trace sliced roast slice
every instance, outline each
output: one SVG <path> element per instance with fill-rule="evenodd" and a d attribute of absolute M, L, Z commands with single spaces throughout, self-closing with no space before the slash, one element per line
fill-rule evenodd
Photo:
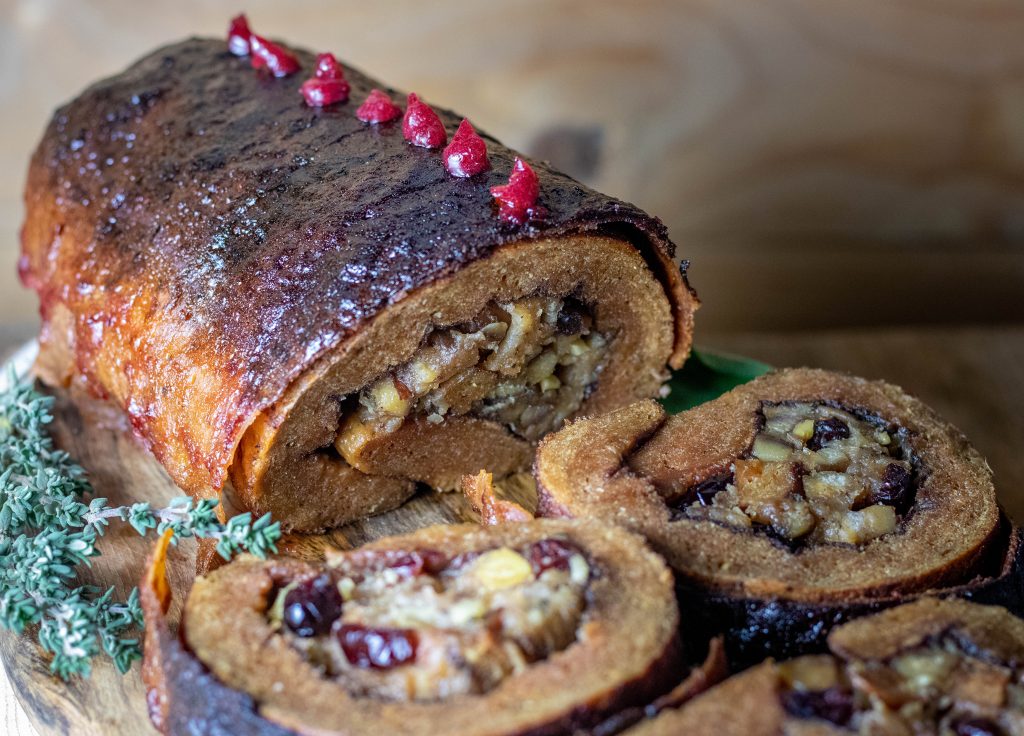
<path fill-rule="evenodd" d="M 780 662 L 767 662 L 729 679 L 675 711 L 667 711 L 627 732 L 629 736 L 656 736 L 680 734 L 739 736 L 878 734 L 919 734 L 992 735 L 1024 733 L 1024 622 L 1002 608 L 959 601 L 927 598 L 840 626 L 827 637 L 831 652 Z"/>
<path fill-rule="evenodd" d="M 542 515 L 597 518 L 618 523 L 644 535 L 675 569 L 679 578 L 684 620 L 709 632 L 726 631 L 730 657 L 745 662 L 821 649 L 829 627 L 845 619 L 935 589 L 956 589 L 962 594 L 1020 607 L 1020 534 L 1000 514 L 989 466 L 962 434 L 921 403 L 892 385 L 819 370 L 793 369 L 766 375 L 692 410 L 669 418 L 655 402 L 642 402 L 604 416 L 578 421 L 543 441 L 534 464 Z"/>
<path fill-rule="evenodd" d="M 293 560 L 264 561 L 243 557 L 197 580 L 185 603 L 180 641 L 169 635 L 152 579 L 142 586 L 149 619 L 146 672 L 157 725 L 166 733 L 215 733 L 208 724 L 224 692 L 240 723 L 256 723 L 268 733 L 423 734 L 563 734 L 604 722 L 614 713 L 646 705 L 678 684 L 684 671 L 672 574 L 635 534 L 595 522 L 540 520 L 521 524 L 434 527 L 334 555 L 320 567 Z"/>

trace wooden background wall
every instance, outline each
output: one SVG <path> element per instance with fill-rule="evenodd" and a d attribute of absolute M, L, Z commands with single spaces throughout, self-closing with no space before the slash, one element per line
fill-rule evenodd
<path fill-rule="evenodd" d="M 692 266 L 692 276 L 706 303 L 700 322 L 708 330 L 915 322 L 1019 320 L 1024 317 L 1024 5 L 1018 0 L 543 0 L 332 2 L 247 0 L 243 6 L 258 31 L 338 55 L 373 74 L 458 110 L 516 147 L 551 159 L 600 189 L 636 202 L 664 218 Z M 0 0 L 0 168 L 0 321 L 32 320 L 35 300 L 16 288 L 13 275 L 21 189 L 27 158 L 52 108 L 101 74 L 114 73 L 157 44 L 190 34 L 219 35 L 242 3 L 205 0 Z"/>

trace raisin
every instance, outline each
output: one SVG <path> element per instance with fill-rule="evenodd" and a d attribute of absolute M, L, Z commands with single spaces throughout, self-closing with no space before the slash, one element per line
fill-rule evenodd
<path fill-rule="evenodd" d="M 436 574 L 444 569 L 448 563 L 448 559 L 445 554 L 436 550 L 414 550 L 410 552 L 389 552 L 385 558 L 385 567 L 396 571 L 408 577 L 414 577 L 424 573 L 429 574 Z"/>
<path fill-rule="evenodd" d="M 783 697 L 783 707 L 790 714 L 798 718 L 814 718 L 827 721 L 840 726 L 848 724 L 853 714 L 853 698 L 852 693 L 836 688 L 830 688 L 819 691 L 805 691 L 793 690 L 786 693 Z"/>
<path fill-rule="evenodd" d="M 568 297 L 564 301 L 556 320 L 556 329 L 559 334 L 566 335 L 575 335 L 582 332 L 584 325 L 585 308 L 583 304 L 572 297 Z"/>
<path fill-rule="evenodd" d="M 549 538 L 531 544 L 527 549 L 524 555 L 529 561 L 535 575 L 539 575 L 548 569 L 569 570 L 569 561 L 572 556 L 581 553 L 578 547 L 567 541 Z"/>
<path fill-rule="evenodd" d="M 874 501 L 897 507 L 904 507 L 909 499 L 911 488 L 911 473 L 904 465 L 897 463 L 890 463 L 885 470 L 880 484 L 874 494 Z"/>
<path fill-rule="evenodd" d="M 980 717 L 964 717 L 953 722 L 952 729 L 956 736 L 1003 736 L 1004 732 L 997 724 L 988 719 Z"/>
<path fill-rule="evenodd" d="M 416 146 L 427 148 L 439 148 L 444 145 L 447 140 L 447 133 L 442 122 L 434 110 L 420 100 L 414 92 L 408 95 L 407 107 L 403 121 L 403 136 L 410 143 Z"/>
<path fill-rule="evenodd" d="M 485 142 L 477 133 L 468 119 L 463 119 L 451 141 L 443 153 L 444 162 L 446 169 L 451 175 L 462 178 L 470 177 L 488 170 L 490 166 Z"/>
<path fill-rule="evenodd" d="M 729 478 L 712 478 L 697 484 L 689 489 L 685 497 L 687 505 L 697 503 L 701 506 L 707 507 L 712 505 L 714 496 L 721 491 L 725 490 L 730 480 Z"/>
<path fill-rule="evenodd" d="M 372 89 L 367 98 L 356 111 L 356 117 L 363 122 L 374 124 L 389 122 L 396 119 L 403 114 L 401 108 L 394 104 L 390 97 L 379 89 Z"/>
<path fill-rule="evenodd" d="M 330 630 L 332 623 L 342 615 L 342 598 L 332 579 L 326 575 L 320 575 L 300 583 L 286 594 L 284 602 L 283 621 L 290 630 L 300 637 L 310 637 L 326 633 Z"/>
<path fill-rule="evenodd" d="M 415 659 L 418 642 L 418 638 L 415 631 L 410 629 L 382 628 L 373 628 L 355 624 L 343 624 L 337 628 L 337 637 L 346 659 L 354 666 L 365 669 L 388 669 L 405 664 Z"/>
<path fill-rule="evenodd" d="M 837 417 L 827 417 L 827 418 L 815 420 L 813 430 L 813 434 L 808 443 L 808 448 L 814 451 L 820 450 L 824 446 L 837 439 L 845 439 L 850 437 L 850 430 L 848 425 L 841 419 Z"/>
<path fill-rule="evenodd" d="M 539 196 L 540 188 L 538 177 L 529 165 L 517 156 L 514 162 L 512 171 L 507 184 L 490 187 L 490 192 L 497 202 L 499 216 L 506 221 L 521 225 L 534 214 L 534 209 Z"/>

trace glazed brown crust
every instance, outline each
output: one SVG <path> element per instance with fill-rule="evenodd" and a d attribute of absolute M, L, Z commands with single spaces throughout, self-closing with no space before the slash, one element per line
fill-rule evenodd
<path fill-rule="evenodd" d="M 351 103 L 323 110 L 305 107 L 297 91 L 306 73 L 279 80 L 251 71 L 248 60 L 233 57 L 219 40 L 191 39 L 156 51 L 121 74 L 98 83 L 56 113 L 32 159 L 28 177 L 21 271 L 25 283 L 39 292 L 45 327 L 40 341 L 74 362 L 50 371 L 53 380 L 81 373 L 96 393 L 115 399 L 178 484 L 198 496 L 222 489 L 240 439 L 260 414 L 282 400 L 301 376 L 406 297 L 497 254 L 509 245 L 546 239 L 605 237 L 632 244 L 661 284 L 674 329 L 663 359 L 677 366 L 687 354 L 696 300 L 677 266 L 663 225 L 634 207 L 593 192 L 539 162 L 531 162 L 539 176 L 546 219 L 515 229 L 496 217 L 488 187 L 506 180 L 515 153 L 487 138 L 493 170 L 469 181 L 447 176 L 437 153 L 406 145 L 398 123 L 370 128 L 353 117 L 354 108 L 374 86 L 402 95 L 346 66 L 353 93 Z M 451 132 L 460 119 L 451 112 L 438 111 Z M 305 70 L 313 68 L 313 55 L 298 52 Z"/>
<path fill-rule="evenodd" d="M 955 599 L 924 598 L 916 602 L 862 618 L 835 629 L 828 638 L 829 648 L 835 656 L 847 662 L 866 660 L 885 660 L 941 636 L 954 632 L 959 640 L 999 661 L 1019 665 L 1024 659 L 1024 622 L 1001 607 L 979 605 Z M 669 711 L 628 731 L 628 736 L 666 736 L 680 734 L 736 736 L 779 736 L 783 734 L 840 734 L 849 732 L 822 721 L 796 719 L 785 713 L 780 700 L 780 680 L 775 663 L 768 661 L 729 679 L 675 711 Z"/>
<path fill-rule="evenodd" d="M 281 637 L 272 635 L 264 613 L 275 581 L 309 573 L 312 569 L 304 563 L 287 560 L 268 562 L 243 557 L 197 581 L 186 602 L 182 633 L 191 657 L 156 632 L 153 657 L 160 658 L 163 691 L 189 686 L 199 678 L 195 666 L 201 661 L 221 690 L 245 695 L 264 722 L 301 734 L 423 734 L 444 732 L 466 734 L 556 734 L 597 723 L 610 713 L 650 701 L 679 681 L 682 667 L 671 572 L 638 538 L 622 530 L 593 522 L 541 521 L 482 528 L 470 525 L 434 527 L 410 535 L 382 540 L 359 550 L 444 549 L 448 554 L 503 545 L 519 545 L 554 535 L 563 535 L 582 548 L 602 573 L 589 584 L 588 607 L 575 644 L 507 679 L 486 695 L 454 697 L 438 703 L 392 703 L 366 698 L 353 698 L 340 686 L 323 678 Z M 201 728 L 206 705 L 179 700 L 166 706 L 167 720 L 188 724 L 187 712 L 194 710 L 199 717 L 189 733 L 210 733 Z"/>
<path fill-rule="evenodd" d="M 534 463 L 543 513 L 595 517 L 620 523 L 644 535 L 686 581 L 736 597 L 793 600 L 810 603 L 882 597 L 895 592 L 906 594 L 965 581 L 974 575 L 1000 528 L 1000 516 L 989 466 L 963 435 L 920 402 L 891 385 L 820 370 L 788 369 L 761 377 L 693 410 L 668 418 L 654 402 L 641 403 L 605 416 L 577 422 L 543 441 Z M 869 411 L 908 430 L 908 444 L 924 469 L 918 484 L 915 506 L 897 532 L 858 547 L 821 544 L 793 551 L 765 536 L 738 531 L 712 522 L 687 519 L 673 520 L 656 486 L 673 482 L 686 488 L 728 470 L 731 461 L 748 450 L 758 429 L 757 415 L 761 402 L 826 401 Z"/>

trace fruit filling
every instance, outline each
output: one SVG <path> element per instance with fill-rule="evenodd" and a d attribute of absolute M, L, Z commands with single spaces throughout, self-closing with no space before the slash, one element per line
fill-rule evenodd
<path fill-rule="evenodd" d="M 572 644 L 584 614 L 592 566 L 578 547 L 566 540 L 553 537 L 517 548 L 503 547 L 451 556 L 435 550 L 355 552 L 326 573 L 278 587 L 267 614 L 272 626 L 314 666 L 355 695 L 394 701 L 435 701 L 456 695 L 488 692 L 506 678 Z"/>
<path fill-rule="evenodd" d="M 999 736 L 1024 732 L 1024 675 L 1019 667 L 998 661 L 947 635 L 934 643 L 908 650 L 888 660 L 858 660 L 846 663 L 829 655 L 807 656 L 778 665 L 782 705 L 790 715 L 800 719 L 825 721 L 844 730 L 864 734 L 936 734 L 962 736 Z"/>
<path fill-rule="evenodd" d="M 362 390 L 342 420 L 334 446 L 350 465 L 360 468 L 360 454 L 373 440 L 396 431 L 409 417 L 420 416 L 433 425 L 443 422 L 446 416 L 471 415 L 501 423 L 516 435 L 535 442 L 578 410 L 602 370 L 608 346 L 605 337 L 593 330 L 593 320 L 587 308 L 574 298 L 533 297 L 505 304 L 491 304 L 472 323 L 432 331 L 411 360 L 379 378 Z"/>
<path fill-rule="evenodd" d="M 915 470 L 906 441 L 906 432 L 864 412 L 850 410 L 822 403 L 789 402 L 762 405 L 762 423 L 747 454 L 733 462 L 729 477 L 709 480 L 690 489 L 683 501 L 682 513 L 689 518 L 706 519 L 740 528 L 763 531 L 786 542 L 862 544 L 894 531 L 914 501 Z"/>

